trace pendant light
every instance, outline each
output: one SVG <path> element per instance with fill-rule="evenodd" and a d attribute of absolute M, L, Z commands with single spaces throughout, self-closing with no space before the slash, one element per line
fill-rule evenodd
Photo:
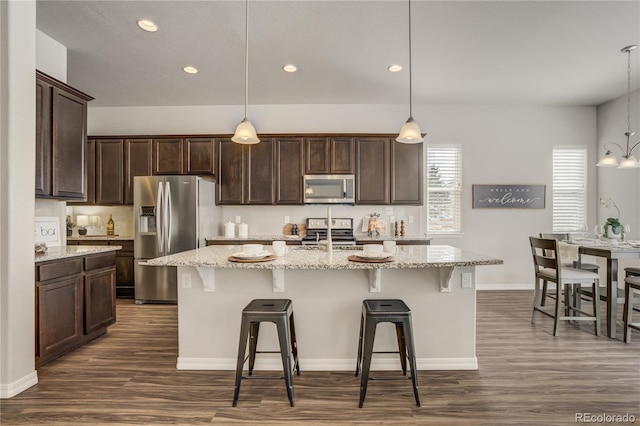
<path fill-rule="evenodd" d="M 630 148 L 630 138 L 635 134 L 631 129 L 630 121 L 631 93 L 631 52 L 637 48 L 637 45 L 630 45 L 621 49 L 621 52 L 626 53 L 628 57 L 627 66 L 627 131 L 625 132 L 626 140 L 626 150 L 616 143 L 606 143 L 604 147 L 606 151 L 604 156 L 599 160 L 596 166 L 601 167 L 616 167 L 619 169 L 624 169 L 639 168 L 640 164 L 637 158 L 632 155 L 633 150 L 640 144 L 640 142 L 638 142 Z M 622 161 L 618 163 L 617 159 L 607 147 L 611 145 L 618 147 L 623 154 Z"/>
<path fill-rule="evenodd" d="M 248 92 L 248 63 L 249 59 L 248 50 L 249 45 L 248 36 L 249 33 L 248 28 L 248 0 L 245 0 L 245 104 L 244 117 L 237 127 L 234 136 L 230 139 L 234 142 L 241 144 L 256 144 L 260 142 L 257 136 L 255 128 L 247 118 Z"/>
<path fill-rule="evenodd" d="M 408 0 L 408 10 L 409 20 L 408 24 L 409 40 L 409 99 L 410 113 L 408 119 L 401 129 L 396 141 L 402 143 L 411 144 L 415 144 L 423 142 L 423 136 L 418 125 L 414 120 L 412 113 L 412 60 L 411 37 L 411 0 Z"/>

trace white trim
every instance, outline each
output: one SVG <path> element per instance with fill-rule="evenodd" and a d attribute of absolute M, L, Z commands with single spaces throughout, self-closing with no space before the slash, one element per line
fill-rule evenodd
<path fill-rule="evenodd" d="M 534 290 L 534 283 L 507 284 L 503 283 L 486 283 L 484 284 L 476 284 L 476 291 L 489 290 Z"/>
<path fill-rule="evenodd" d="M 417 358 L 416 362 L 418 370 L 478 370 L 477 357 L 469 358 Z M 177 370 L 218 370 L 235 371 L 237 359 L 233 358 L 193 358 L 179 357 L 176 366 Z M 355 371 L 356 359 L 299 359 L 301 371 Z M 401 370 L 400 363 L 398 357 L 386 358 L 372 359 L 371 370 Z M 280 358 L 271 358 L 269 359 L 256 359 L 255 370 L 277 371 L 282 369 L 282 364 Z"/>
<path fill-rule="evenodd" d="M 6 399 L 14 397 L 22 392 L 38 383 L 37 371 L 35 370 L 28 375 L 23 377 L 12 383 L 8 384 L 0 384 L 0 399 Z"/>

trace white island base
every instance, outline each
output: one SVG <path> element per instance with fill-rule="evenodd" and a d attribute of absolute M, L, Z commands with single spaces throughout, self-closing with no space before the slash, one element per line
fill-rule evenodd
<path fill-rule="evenodd" d="M 329 269 L 311 270 L 279 269 L 284 285 L 283 292 L 274 292 L 274 274 L 271 269 L 236 269 L 178 266 L 178 302 L 179 346 L 178 369 L 201 370 L 235 370 L 242 310 L 252 299 L 267 298 L 287 298 L 293 301 L 296 334 L 301 370 L 355 370 L 362 300 L 372 298 L 396 298 L 404 300 L 412 312 L 417 367 L 421 370 L 454 370 L 478 368 L 475 351 L 476 331 L 475 266 L 453 267 L 449 282 L 449 292 L 440 291 L 442 268 L 434 267 L 415 269 L 380 269 L 380 292 L 371 292 L 371 269 Z M 377 328 L 374 351 L 398 350 L 395 329 L 392 324 L 380 324 Z M 262 323 L 257 350 L 277 350 L 278 342 L 274 324 Z M 378 370 L 400 370 L 399 356 L 395 354 L 375 354 L 370 368 Z M 258 354 L 255 369 L 281 370 L 282 364 L 278 354 Z M 461 277 L 464 272 L 472 274 L 471 288 L 462 288 Z"/>

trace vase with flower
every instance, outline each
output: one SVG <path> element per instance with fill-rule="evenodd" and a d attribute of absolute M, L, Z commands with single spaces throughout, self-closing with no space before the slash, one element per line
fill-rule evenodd
<path fill-rule="evenodd" d="M 622 239 L 624 240 L 624 226 L 620 223 L 619 219 L 620 215 L 620 211 L 613 198 L 611 197 L 601 197 L 600 200 L 601 205 L 607 208 L 614 208 L 617 212 L 617 217 L 614 218 L 612 217 L 607 218 L 604 225 L 604 237 L 610 240 L 615 241 Z"/>

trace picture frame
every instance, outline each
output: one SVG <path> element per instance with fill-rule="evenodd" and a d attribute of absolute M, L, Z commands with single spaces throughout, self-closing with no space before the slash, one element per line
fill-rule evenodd
<path fill-rule="evenodd" d="M 49 246 L 60 246 L 62 242 L 60 234 L 60 217 L 35 217 L 35 233 L 34 237 L 35 243 L 45 243 Z"/>
<path fill-rule="evenodd" d="M 506 208 L 511 209 L 544 209 L 546 206 L 546 185 L 528 184 L 472 184 L 473 192 L 473 208 L 481 209 L 485 208 L 500 209 Z"/>

